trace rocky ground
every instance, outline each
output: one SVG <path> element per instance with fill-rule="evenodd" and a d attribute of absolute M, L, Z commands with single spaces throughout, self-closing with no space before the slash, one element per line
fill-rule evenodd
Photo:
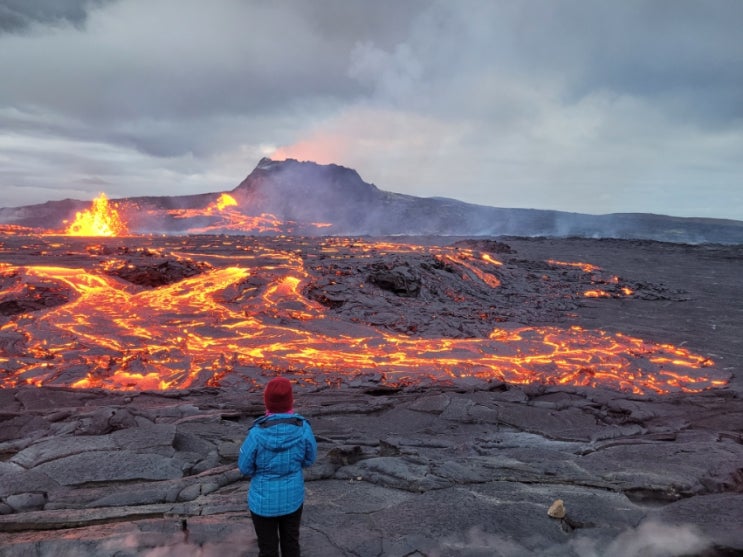
<path fill-rule="evenodd" d="M 743 298 L 740 294 L 743 246 L 695 246 L 636 241 L 505 238 L 516 257 L 529 261 L 556 260 L 589 262 L 632 282 L 654 284 L 654 295 L 583 300 L 571 305 L 569 324 L 638 336 L 655 342 L 678 344 L 709 358 L 732 377 L 726 386 L 695 394 L 635 395 L 606 389 L 472 382 L 408 387 L 316 385 L 297 392 L 297 410 L 309 418 L 319 442 L 319 462 L 308 471 L 302 537 L 305 556 L 526 556 L 735 555 L 743 553 Z M 186 391 L 121 393 L 52 387 L 0 390 L 0 555 L 218 555 L 222 557 L 257 554 L 245 500 L 248 483 L 235 468 L 236 454 L 252 420 L 262 413 L 261 392 L 202 387 Z M 565 515 L 549 516 L 548 511 L 559 498 Z M 327 288 L 314 294 L 332 305 Z M 550 320 L 550 312 L 533 313 L 535 320 Z"/>

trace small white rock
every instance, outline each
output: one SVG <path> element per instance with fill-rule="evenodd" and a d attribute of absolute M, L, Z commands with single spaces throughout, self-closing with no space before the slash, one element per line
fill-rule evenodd
<path fill-rule="evenodd" d="M 563 500 L 561 499 L 556 499 L 549 508 L 547 512 L 548 516 L 555 518 L 563 518 L 566 516 L 566 512 Z"/>

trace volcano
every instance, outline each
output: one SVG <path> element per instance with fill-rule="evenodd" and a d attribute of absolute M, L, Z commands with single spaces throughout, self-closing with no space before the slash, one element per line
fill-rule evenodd
<path fill-rule="evenodd" d="M 637 213 L 594 215 L 547 210 L 491 207 L 466 203 L 454 199 L 424 198 L 385 191 L 363 180 L 355 170 L 335 164 L 324 165 L 291 159 L 276 161 L 264 158 L 238 186 L 228 191 L 183 196 L 135 197 L 112 200 L 132 234 L 196 234 L 338 236 L 374 236 L 397 235 L 568 237 L 642 239 L 681 243 L 710 243 L 733 244 L 743 243 L 743 222 L 730 220 L 676 217 Z M 0 223 L 38 230 L 64 231 L 79 213 L 89 207 L 89 202 L 68 199 L 21 207 L 0 208 Z M 227 193 L 237 203 L 221 207 L 219 199 Z"/>

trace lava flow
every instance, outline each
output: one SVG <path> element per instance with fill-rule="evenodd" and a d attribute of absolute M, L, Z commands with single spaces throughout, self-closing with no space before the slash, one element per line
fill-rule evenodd
<path fill-rule="evenodd" d="M 413 385 L 432 382 L 455 383 L 462 380 L 519 384 L 536 383 L 577 387 L 604 387 L 636 393 L 694 392 L 726 384 L 727 377 L 711 361 L 684 348 L 565 324 L 566 316 L 589 289 L 604 292 L 607 297 L 633 297 L 634 285 L 615 277 L 604 277 L 598 267 L 554 261 L 545 262 L 503 261 L 476 246 L 419 246 L 335 238 L 316 239 L 221 236 L 104 239 L 96 247 L 72 238 L 30 237 L 6 237 L 3 250 L 40 254 L 32 265 L 0 264 L 0 385 L 7 388 L 25 384 L 125 390 L 162 390 L 209 386 L 255 388 L 265 375 L 289 374 L 307 384 L 326 385 L 348 384 Z"/>
<path fill-rule="evenodd" d="M 151 221 L 162 221 L 164 215 L 176 222 L 187 223 L 187 233 L 192 234 L 236 233 L 243 234 L 247 233 L 258 234 L 283 234 L 292 233 L 298 224 L 280 220 L 274 215 L 266 213 L 257 214 L 248 214 L 243 212 L 232 195 L 222 192 L 215 201 L 202 208 L 178 209 L 170 209 L 165 212 L 153 209 L 146 211 Z M 302 226 L 314 231 L 329 227 L 329 223 L 302 223 Z"/>
<path fill-rule="evenodd" d="M 241 208 L 235 198 L 227 193 L 213 194 L 213 200 L 203 206 L 176 208 L 161 205 L 155 198 L 110 202 L 104 192 L 91 202 L 90 208 L 77 212 L 74 219 L 64 229 L 64 235 L 87 237 L 118 237 L 141 234 L 162 233 L 193 234 L 223 234 L 227 233 L 263 235 L 292 234 L 302 231 L 314 234 L 333 225 L 329 223 L 284 221 L 269 213 L 253 214 L 250 208 Z M 29 229 L 15 229 L 7 224 L 0 227 L 0 233 L 7 234 L 27 233 L 59 234 L 59 230 L 54 231 Z M 199 200 L 193 204 L 202 204 L 205 200 Z"/>

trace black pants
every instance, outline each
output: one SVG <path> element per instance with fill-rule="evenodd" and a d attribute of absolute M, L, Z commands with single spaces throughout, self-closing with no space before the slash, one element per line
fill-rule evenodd
<path fill-rule="evenodd" d="M 257 537 L 260 557 L 300 557 L 299 535 L 301 518 L 303 506 L 300 506 L 298 510 L 290 514 L 274 517 L 264 517 L 251 512 L 251 516 Z M 279 554 L 279 545 L 282 550 Z"/>

